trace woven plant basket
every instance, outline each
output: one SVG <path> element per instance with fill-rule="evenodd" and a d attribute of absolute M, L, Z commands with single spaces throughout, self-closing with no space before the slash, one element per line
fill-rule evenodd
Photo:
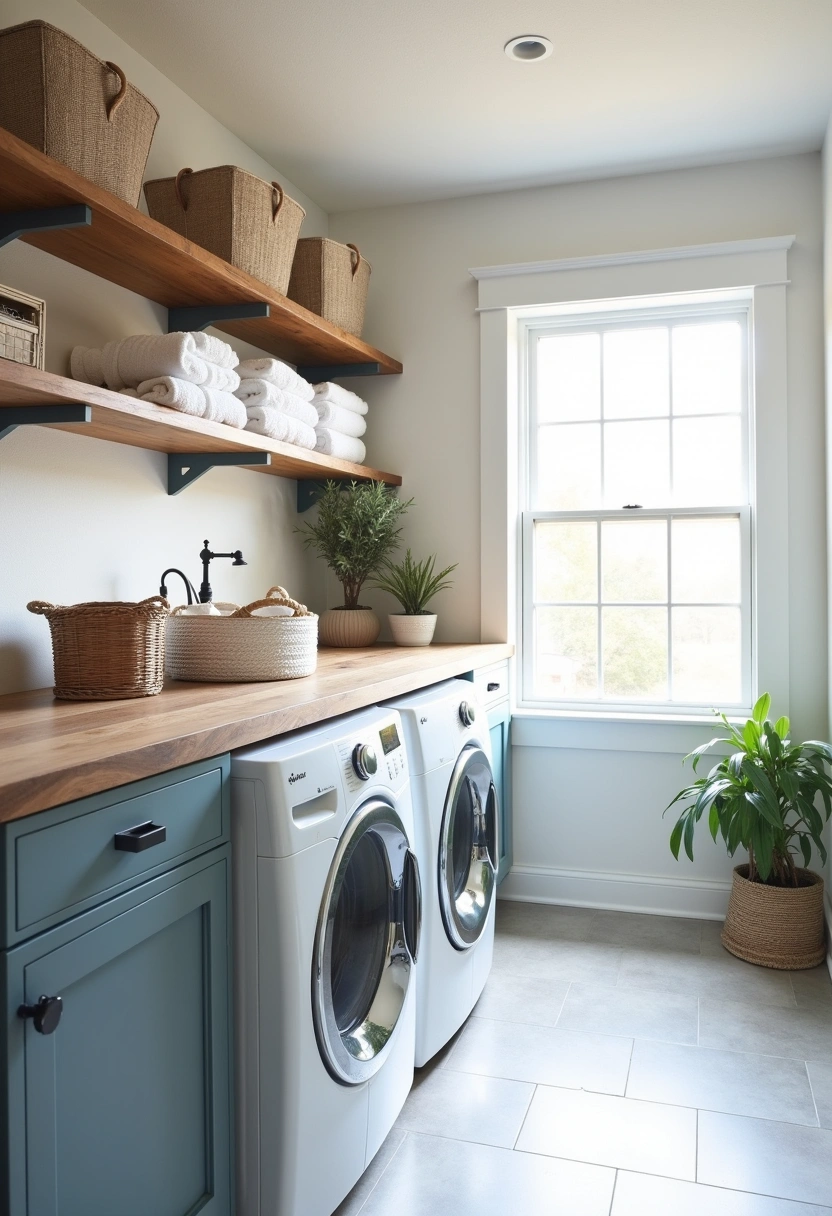
<path fill-rule="evenodd" d="M 354 609 L 337 608 L 329 610 L 322 616 L 320 626 L 320 640 L 323 645 L 342 648 L 353 647 L 366 647 L 374 644 L 378 638 L 381 628 L 381 622 L 373 610 L 365 607 Z"/>
<path fill-rule="evenodd" d="M 302 238 L 298 241 L 288 288 L 289 298 L 347 332 L 360 338 L 363 328 L 371 267 L 355 245 L 338 243 L 329 238 Z"/>
<path fill-rule="evenodd" d="M 221 166 L 194 172 L 187 167 L 174 178 L 156 179 L 145 184 L 144 191 L 150 216 L 284 295 L 287 290 L 297 241 L 305 210 L 285 193 L 278 182 L 267 182 L 236 166 Z"/>
<path fill-rule="evenodd" d="M 168 601 L 160 596 L 154 596 L 138 603 L 120 602 L 92 602 L 69 606 L 57 606 L 41 601 L 32 601 L 27 605 L 29 612 L 45 616 L 50 626 L 54 658 L 55 698 L 67 700 L 112 700 L 156 695 L 162 690 L 164 675 L 165 623 L 169 610 Z"/>
<path fill-rule="evenodd" d="M 181 608 L 174 609 L 167 622 L 167 668 L 173 679 L 201 682 L 251 682 L 293 679 L 313 674 L 317 665 L 318 617 L 289 596 L 282 587 L 273 587 L 265 598 L 254 602 L 227 616 L 184 616 Z M 256 608 L 283 604 L 293 609 L 293 616 L 261 617 L 251 615 Z"/>
<path fill-rule="evenodd" d="M 117 64 L 102 61 L 71 36 L 43 21 L 33 21 L 0 30 L 0 126 L 133 206 L 137 206 L 152 139 L 159 115 L 154 105 L 126 77 Z"/>
<path fill-rule="evenodd" d="M 735 867 L 728 911 L 722 935 L 722 943 L 729 952 L 748 962 L 776 969 L 791 970 L 809 969 L 821 963 L 826 957 L 823 908 L 824 888 L 822 877 L 810 870 L 798 869 L 799 888 L 785 888 L 749 881 L 747 864 Z"/>

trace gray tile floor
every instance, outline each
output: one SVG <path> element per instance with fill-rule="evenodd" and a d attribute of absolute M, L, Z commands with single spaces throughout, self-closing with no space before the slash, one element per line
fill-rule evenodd
<path fill-rule="evenodd" d="M 723 951 L 716 923 L 669 918 L 499 902 L 493 971 L 482 997 L 460 1035 L 417 1076 L 402 1116 L 367 1172 L 335 1216 L 567 1216 L 832 1216 L 832 984 L 826 969 L 790 974 L 753 967 Z"/>

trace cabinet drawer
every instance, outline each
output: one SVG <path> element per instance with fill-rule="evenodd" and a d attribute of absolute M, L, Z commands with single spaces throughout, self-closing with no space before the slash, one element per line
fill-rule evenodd
<path fill-rule="evenodd" d="M 13 830 L 6 842 L 14 891 L 13 915 L 7 928 L 13 937 L 28 936 L 126 890 L 149 877 L 224 842 L 228 837 L 227 788 L 227 759 L 219 759 L 169 773 L 9 825 Z M 116 835 L 149 823 L 164 829 L 164 833 L 146 828 L 140 843 L 150 845 L 136 852 L 116 848 Z"/>
<path fill-rule="evenodd" d="M 474 683 L 478 703 L 485 709 L 509 697 L 509 665 L 507 660 L 488 667 L 474 671 Z"/>

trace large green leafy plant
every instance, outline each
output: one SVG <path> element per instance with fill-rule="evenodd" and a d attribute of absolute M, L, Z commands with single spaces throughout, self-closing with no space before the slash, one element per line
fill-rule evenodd
<path fill-rule="evenodd" d="M 435 573 L 435 557 L 431 556 L 421 561 L 414 560 L 409 547 L 402 561 L 395 563 L 387 559 L 383 564 L 374 585 L 394 596 L 402 606 L 405 615 L 426 615 L 427 606 L 437 593 L 452 585 L 447 576 L 456 568 L 455 564 Z"/>
<path fill-rule="evenodd" d="M 832 812 L 832 785 L 824 764 L 832 761 L 832 746 L 816 740 L 799 744 L 789 741 L 789 718 L 781 717 L 773 724 L 768 718 L 772 698 L 766 692 L 758 701 L 741 731 L 722 714 L 717 714 L 726 731 L 695 750 L 684 760 L 691 760 L 694 773 L 702 756 L 717 744 L 728 744 L 737 749 L 717 763 L 708 774 L 679 792 L 668 807 L 687 802 L 670 836 L 670 848 L 678 860 L 681 844 L 692 861 L 695 826 L 706 812 L 713 840 L 721 835 L 731 856 L 741 847 L 748 851 L 750 880 L 783 887 L 799 885 L 798 865 L 800 861 L 808 868 L 814 847 L 825 864 L 827 855 L 821 833 Z M 815 805 L 819 797 L 822 811 Z"/>
<path fill-rule="evenodd" d="M 345 609 L 358 609 L 361 590 L 368 577 L 377 571 L 395 548 L 401 532 L 400 519 L 414 500 L 400 501 L 394 489 L 380 482 L 360 483 L 354 481 L 347 484 L 328 480 L 318 503 L 317 518 L 297 529 L 307 548 L 313 548 L 326 562 L 343 586 Z"/>

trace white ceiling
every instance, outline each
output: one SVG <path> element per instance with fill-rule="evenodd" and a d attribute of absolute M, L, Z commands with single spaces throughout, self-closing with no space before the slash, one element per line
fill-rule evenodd
<path fill-rule="evenodd" d="M 832 0 L 507 0 L 83 0 L 87 7 L 328 211 L 448 197 L 483 191 L 819 148 L 832 104 Z M 502 52 L 508 38 L 527 33 L 543 34 L 554 42 L 554 56 L 537 63 L 513 63 Z"/>

